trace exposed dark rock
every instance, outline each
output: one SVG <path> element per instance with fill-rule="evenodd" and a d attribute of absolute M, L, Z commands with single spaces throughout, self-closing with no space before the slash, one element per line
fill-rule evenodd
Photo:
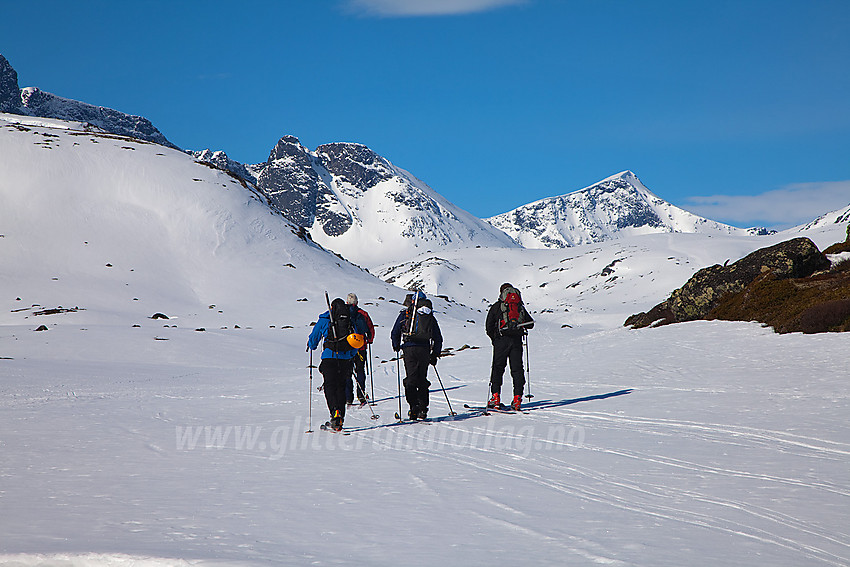
<path fill-rule="evenodd" d="M 316 217 L 317 198 L 321 187 L 326 188 L 319 175 L 313 167 L 313 159 L 308 150 L 293 136 L 283 136 L 271 152 L 265 167 L 258 177 L 257 186 L 266 195 L 273 207 L 282 213 L 288 220 L 301 227 L 311 227 Z"/>
<path fill-rule="evenodd" d="M 361 144 L 349 143 L 332 143 L 319 146 L 316 152 L 323 166 L 331 173 L 339 177 L 341 181 L 348 183 L 364 192 L 381 182 L 392 178 L 394 175 L 386 161 L 366 146 Z"/>
<path fill-rule="evenodd" d="M 60 307 L 41 310 L 35 311 L 33 313 L 34 316 L 49 315 L 72 312 L 76 312 L 80 310 L 80 307 L 70 308 L 64 308 Z"/>
<path fill-rule="evenodd" d="M 674 291 L 669 298 L 646 313 L 637 314 L 628 318 L 625 325 L 635 328 L 671 323 L 705 319 L 726 295 L 740 292 L 760 276 L 769 273 L 773 279 L 805 278 L 820 270 L 828 269 L 831 263 L 809 238 L 797 238 L 758 250 L 730 265 L 724 266 L 718 264 L 698 271 L 684 286 Z"/>
<path fill-rule="evenodd" d="M 47 326 L 43 325 L 40 325 L 39 327 L 34 330 L 38 332 L 44 331 L 48 331 L 49 330 Z"/>
<path fill-rule="evenodd" d="M 155 314 L 151 316 L 151 319 L 157 320 L 159 319 L 168 320 L 169 318 L 168 316 L 162 313 L 155 313 Z"/>
<path fill-rule="evenodd" d="M 20 113 L 21 97 L 21 93 L 18 82 L 18 76 L 15 70 L 4 56 L 0 53 L 0 112 L 13 113 Z"/>

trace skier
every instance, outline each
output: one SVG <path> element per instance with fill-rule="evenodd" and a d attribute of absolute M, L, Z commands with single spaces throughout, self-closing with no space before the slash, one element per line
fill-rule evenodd
<path fill-rule="evenodd" d="M 433 314 L 431 301 L 420 290 L 405 299 L 405 309 L 401 310 L 391 332 L 392 348 L 396 352 L 402 349 L 406 376 L 404 380 L 405 396 L 409 406 L 408 417 L 412 420 L 427 418 L 429 402 L 429 391 L 430 383 L 427 378 L 429 364 L 436 365 L 441 352 L 443 339 L 436 319 Z"/>
<path fill-rule="evenodd" d="M 364 310 L 358 307 L 358 296 L 353 292 L 348 294 L 346 301 L 353 313 L 359 314 L 364 320 L 366 324 L 365 344 L 358 352 L 354 359 L 354 377 L 347 380 L 346 393 L 346 400 L 347 404 L 353 404 L 355 390 L 360 404 L 365 404 L 368 400 L 368 396 L 366 393 L 366 374 L 365 370 L 368 353 L 368 345 L 372 343 L 374 338 L 374 326 L 368 313 Z M 357 388 L 354 387 L 354 379 L 357 383 Z"/>
<path fill-rule="evenodd" d="M 323 388 L 331 418 L 327 425 L 335 431 L 340 431 L 343 427 L 346 405 L 346 383 L 351 377 L 354 358 L 365 343 L 365 334 L 367 330 L 365 320 L 354 311 L 340 298 L 336 298 L 330 305 L 330 309 L 320 315 L 307 341 L 307 349 L 315 350 L 324 338 L 323 351 L 319 368 L 324 380 Z"/>
<path fill-rule="evenodd" d="M 519 291 L 509 283 L 504 283 L 500 288 L 499 298 L 488 310 L 485 326 L 485 330 L 493 345 L 493 355 L 490 382 L 491 397 L 487 404 L 487 408 L 500 408 L 500 393 L 503 381 L 503 375 L 509 360 L 513 385 L 513 400 L 510 407 L 515 410 L 520 410 L 525 380 L 522 357 L 523 338 L 534 325 L 533 320 L 523 305 Z"/>

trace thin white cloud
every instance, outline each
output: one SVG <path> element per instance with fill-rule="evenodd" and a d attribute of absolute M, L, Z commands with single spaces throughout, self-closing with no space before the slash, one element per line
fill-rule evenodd
<path fill-rule="evenodd" d="M 401 17 L 456 15 L 488 11 L 508 6 L 524 4 L 530 0 L 346 0 L 345 4 L 348 9 L 356 13 L 372 16 Z"/>
<path fill-rule="evenodd" d="M 825 213 L 847 206 L 850 202 L 850 180 L 844 181 L 795 184 L 756 195 L 718 195 L 689 197 L 684 205 L 685 208 L 703 217 L 745 227 L 761 225 L 777 229 L 783 229 L 810 221 Z"/>

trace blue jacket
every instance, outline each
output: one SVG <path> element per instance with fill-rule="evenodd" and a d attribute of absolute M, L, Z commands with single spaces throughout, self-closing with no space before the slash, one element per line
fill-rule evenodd
<path fill-rule="evenodd" d="M 318 320 L 308 338 L 307 348 L 314 351 L 328 334 L 330 327 L 330 315 L 327 311 L 320 315 Z M 346 351 L 336 352 L 328 348 L 324 348 L 320 359 L 341 359 L 346 360 L 354 358 L 358 353 L 358 349 L 352 348 Z M 366 335 L 368 330 L 365 320 L 354 307 L 351 311 L 352 321 L 356 332 Z"/>
<path fill-rule="evenodd" d="M 406 321 L 406 310 L 402 310 L 397 319 L 391 332 L 391 338 L 393 349 L 396 351 L 401 348 L 413 346 L 421 346 L 430 347 L 432 356 L 439 356 L 442 350 L 443 338 L 438 324 L 436 318 L 434 318 L 431 333 L 431 339 L 429 343 L 420 343 L 409 341 L 401 342 L 403 327 Z M 426 306 L 419 309 L 428 309 Z"/>

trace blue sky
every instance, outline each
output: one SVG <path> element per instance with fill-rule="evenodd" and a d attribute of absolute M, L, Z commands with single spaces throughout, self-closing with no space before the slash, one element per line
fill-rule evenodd
<path fill-rule="evenodd" d="M 659 197 L 699 214 L 740 226 L 787 226 L 850 203 L 850 2 L 845 0 L 695 1 L 583 0 L 296 0 L 275 2 L 67 1 L 5 4 L 0 50 L 18 72 L 20 87 L 33 86 L 63 96 L 147 117 L 174 143 L 186 149 L 222 149 L 236 161 L 263 162 L 281 135 L 296 135 L 307 148 L 334 141 L 359 141 L 420 178 L 457 205 L 483 218 L 535 200 L 576 190 L 629 168 Z"/>

